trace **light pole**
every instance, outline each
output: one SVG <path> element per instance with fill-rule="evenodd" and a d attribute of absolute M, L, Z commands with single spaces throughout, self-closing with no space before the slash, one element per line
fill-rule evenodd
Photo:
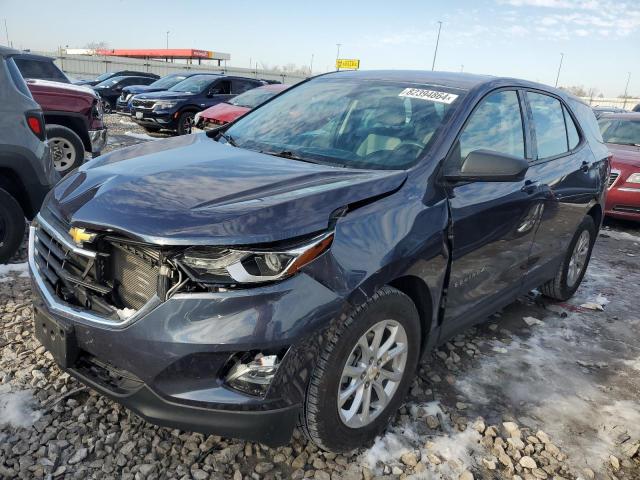
<path fill-rule="evenodd" d="M 461 64 L 461 67 L 460 72 L 463 72 L 464 70 L 464 64 Z"/>
<path fill-rule="evenodd" d="M 625 88 L 624 97 L 623 109 L 627 108 L 626 107 L 627 100 L 628 88 L 630 80 L 631 72 L 628 72 L 628 76 Z"/>
<path fill-rule="evenodd" d="M 311 55 L 310 70 L 310 76 L 312 76 L 313 68 L 313 66 L 314 54 Z"/>
<path fill-rule="evenodd" d="M 337 48 L 336 63 L 337 64 L 340 54 L 340 48 L 342 44 L 338 43 L 336 44 Z M 336 69 L 339 71 L 339 67 L 336 65 Z"/>
<path fill-rule="evenodd" d="M 442 21 L 438 21 L 439 26 L 438 31 L 434 54 L 432 65 L 432 71 L 434 71 L 437 54 L 442 24 L 443 23 Z"/>
<path fill-rule="evenodd" d="M 562 67 L 564 54 L 562 53 L 560 53 L 561 56 L 556 79 L 555 83 L 555 87 L 557 87 L 561 70 Z"/>
<path fill-rule="evenodd" d="M 170 31 L 166 31 L 166 47 L 167 51 L 169 47 L 169 37 Z"/>
<path fill-rule="evenodd" d="M 4 19 L 5 29 L 7 43 L 7 47 L 10 47 L 10 44 L 8 32 L 7 22 L 6 18 Z"/>

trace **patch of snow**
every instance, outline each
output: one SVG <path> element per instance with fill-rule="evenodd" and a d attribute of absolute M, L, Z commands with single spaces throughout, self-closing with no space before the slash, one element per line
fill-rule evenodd
<path fill-rule="evenodd" d="M 137 124 L 134 122 L 123 119 L 120 119 L 119 123 L 126 125 L 136 126 Z"/>
<path fill-rule="evenodd" d="M 153 137 L 147 134 L 135 133 L 136 132 L 126 131 L 125 130 L 124 135 L 134 138 L 142 140 L 159 140 L 159 138 L 157 137 Z"/>
<path fill-rule="evenodd" d="M 640 242 L 640 236 L 631 234 L 623 231 L 613 230 L 605 229 L 607 230 L 601 230 L 600 235 L 605 235 L 611 238 L 618 240 L 625 240 L 637 242 Z"/>
<path fill-rule="evenodd" d="M 27 428 L 32 426 L 34 422 L 40 419 L 41 413 L 33 408 L 35 402 L 31 391 L 27 390 L 17 391 L 7 391 L 11 389 L 5 387 L 0 392 L 0 426 L 22 427 Z"/>
<path fill-rule="evenodd" d="M 10 281 L 9 274 L 12 273 L 18 274 L 19 277 L 24 278 L 29 278 L 28 267 L 28 262 L 23 263 L 13 264 L 0 264 L 0 282 L 6 282 Z"/>
<path fill-rule="evenodd" d="M 118 309 L 117 312 L 116 312 L 120 320 L 126 320 L 132 316 L 137 312 L 137 310 L 129 308 L 125 308 L 121 309 Z"/>

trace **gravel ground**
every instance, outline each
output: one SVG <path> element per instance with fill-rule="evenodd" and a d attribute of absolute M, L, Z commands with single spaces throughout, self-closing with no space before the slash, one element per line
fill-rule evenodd
<path fill-rule="evenodd" d="M 460 479 L 640 479 L 640 359 L 638 298 L 640 281 L 640 225 L 608 221 L 598 240 L 587 275 L 576 296 L 567 303 L 552 303 L 533 292 L 476 327 L 439 348 L 422 364 L 407 403 L 399 412 L 389 430 L 370 448 L 342 456 L 319 451 L 296 432 L 289 446 L 273 449 L 253 443 L 156 427 L 85 387 L 59 370 L 32 335 L 30 291 L 24 248 L 8 266 L 0 265 L 0 478 L 192 479 L 259 479 L 312 478 L 324 480 L 385 478 Z M 147 135 L 134 125 L 114 115 L 107 118 L 111 131 L 109 150 L 167 135 Z"/>

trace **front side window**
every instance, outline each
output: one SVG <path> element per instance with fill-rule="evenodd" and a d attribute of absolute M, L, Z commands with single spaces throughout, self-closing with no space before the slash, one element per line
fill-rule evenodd
<path fill-rule="evenodd" d="M 178 83 L 169 89 L 169 91 L 189 93 L 200 93 L 212 83 L 212 76 L 208 75 L 194 75 Z"/>
<path fill-rule="evenodd" d="M 239 147 L 300 160 L 353 168 L 376 169 L 405 169 L 416 163 L 424 151 L 428 149 L 459 102 L 464 92 L 442 87 L 376 80 L 340 79 L 325 77 L 306 82 L 287 91 L 262 107 L 246 115 L 225 132 Z"/>
<path fill-rule="evenodd" d="M 557 99 L 543 94 L 527 92 L 527 98 L 529 102 L 532 114 L 533 125 L 536 135 L 538 159 L 543 159 L 560 155 L 568 151 L 567 134 L 561 102 Z"/>
<path fill-rule="evenodd" d="M 493 93 L 486 97 L 472 113 L 459 138 L 453 160 L 459 168 L 467 155 L 473 151 L 482 149 L 523 158 L 525 157 L 524 135 L 521 111 L 518 96 L 515 91 L 509 90 Z"/>

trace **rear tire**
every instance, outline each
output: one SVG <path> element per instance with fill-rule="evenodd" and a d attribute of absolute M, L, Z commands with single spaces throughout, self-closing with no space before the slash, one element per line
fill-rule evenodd
<path fill-rule="evenodd" d="M 51 147 L 51 151 L 55 169 L 63 176 L 84 163 L 84 146 L 79 136 L 72 130 L 64 126 L 52 124 L 46 126 L 47 138 Z"/>
<path fill-rule="evenodd" d="M 541 294 L 554 299 L 564 301 L 570 298 L 579 287 L 587 269 L 597 234 L 596 226 L 591 216 L 585 216 L 575 233 L 564 258 L 556 273 L 555 277 L 540 287 Z"/>
<path fill-rule="evenodd" d="M 4 190 L 0 188 L 0 264 L 5 263 L 17 252 L 22 242 L 25 230 L 25 218 L 24 213 L 20 205 L 13 196 Z"/>
<path fill-rule="evenodd" d="M 395 288 L 385 286 L 362 305 L 352 311 L 350 315 L 327 332 L 327 340 L 312 374 L 300 418 L 301 427 L 308 438 L 321 448 L 336 452 L 349 451 L 371 443 L 387 426 L 391 418 L 400 407 L 413 380 L 419 357 L 421 333 L 419 316 L 416 307 L 409 297 Z"/>

